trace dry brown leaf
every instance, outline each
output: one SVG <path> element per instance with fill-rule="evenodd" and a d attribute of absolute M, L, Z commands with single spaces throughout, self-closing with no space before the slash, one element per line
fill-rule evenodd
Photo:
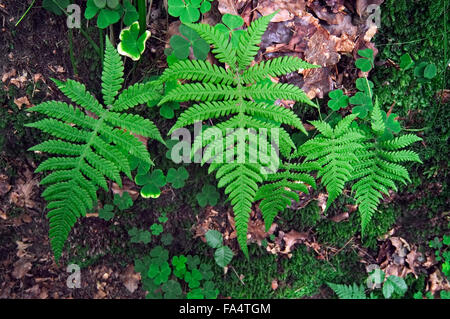
<path fill-rule="evenodd" d="M 14 102 L 20 110 L 21 110 L 24 105 L 28 108 L 32 106 L 27 96 L 25 96 L 18 98 L 14 98 Z"/>
<path fill-rule="evenodd" d="M 11 69 L 11 70 L 7 72 L 2 75 L 2 82 L 4 83 L 10 78 L 16 76 L 17 72 L 15 69 Z"/>
<path fill-rule="evenodd" d="M 24 258 L 22 259 L 20 259 L 14 263 L 14 268 L 12 274 L 12 276 L 16 279 L 21 279 L 31 270 L 32 266 L 31 262 L 28 259 Z"/>
<path fill-rule="evenodd" d="M 299 243 L 305 241 L 308 237 L 307 233 L 302 232 L 302 233 L 292 230 L 291 231 L 285 234 L 283 238 L 283 239 L 285 243 L 285 249 L 280 253 L 286 254 L 290 253 L 293 247 L 296 243 Z"/>
<path fill-rule="evenodd" d="M 134 271 L 134 267 L 131 263 L 130 266 L 129 264 L 125 270 L 125 271 L 121 277 L 122 281 L 122 282 L 126 288 L 129 292 L 134 293 L 138 287 L 141 278 L 140 274 Z"/>

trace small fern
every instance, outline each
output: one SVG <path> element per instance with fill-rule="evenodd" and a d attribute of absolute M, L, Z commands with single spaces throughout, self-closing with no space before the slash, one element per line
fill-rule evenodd
<path fill-rule="evenodd" d="M 165 95 L 160 104 L 171 101 L 197 101 L 202 103 L 195 104 L 182 113 L 169 133 L 199 121 L 221 118 L 227 118 L 214 126 L 214 130 L 208 130 L 194 141 L 193 152 L 204 147 L 203 163 L 210 162 L 209 172 L 216 171 L 216 177 L 219 181 L 218 186 L 223 187 L 231 202 L 235 215 L 238 241 L 244 253 L 248 255 L 246 243 L 248 218 L 259 186 L 266 178 L 261 169 L 268 164 L 250 161 L 250 145 L 244 146 L 245 160 L 241 161 L 227 157 L 225 150 L 240 148 L 235 139 L 247 142 L 256 137 L 254 130 L 278 128 L 280 140 L 278 146 L 282 155 L 289 155 L 295 146 L 289 135 L 279 124 L 286 124 L 307 133 L 298 117 L 290 110 L 261 100 L 289 99 L 315 106 L 301 89 L 293 85 L 277 83 L 260 83 L 261 80 L 302 69 L 317 67 L 294 57 L 279 58 L 249 67 L 259 49 L 258 44 L 274 14 L 260 18 L 253 22 L 240 38 L 239 46 L 236 50 L 228 37 L 211 26 L 204 24 L 189 24 L 203 39 L 213 46 L 212 50 L 219 62 L 226 64 L 228 68 L 211 64 L 205 61 L 181 61 L 169 67 L 160 77 L 160 81 L 184 80 L 189 82 L 185 82 Z M 267 142 L 274 137 L 269 132 Z M 217 128 L 221 136 L 217 139 Z M 236 129 L 229 135 L 229 129 Z"/>
<path fill-rule="evenodd" d="M 354 282 L 353 285 L 338 284 L 331 283 L 327 283 L 327 284 L 336 294 L 339 298 L 340 299 L 367 299 L 365 292 L 365 289 L 363 285 L 358 285 Z"/>
<path fill-rule="evenodd" d="M 418 156 L 415 152 L 408 150 L 401 150 L 409 145 L 422 139 L 416 135 L 408 134 L 385 141 L 379 140 L 385 129 L 385 125 L 378 102 L 376 102 L 371 115 L 371 129 L 372 133 L 366 133 L 366 140 L 363 145 L 363 148 L 357 150 L 356 155 L 359 160 L 354 166 L 355 170 L 352 179 L 356 181 L 352 188 L 355 193 L 355 198 L 358 205 L 361 218 L 361 224 L 363 233 L 369 223 L 382 197 L 382 193 L 389 195 L 389 189 L 397 190 L 396 182 L 400 182 L 406 184 L 411 181 L 407 169 L 398 163 L 410 161 L 422 163 Z"/>
<path fill-rule="evenodd" d="M 140 116 L 121 112 L 160 96 L 160 85 L 150 82 L 143 84 L 136 84 L 125 90 L 118 96 L 118 91 L 122 88 L 124 67 L 119 55 L 107 38 L 102 75 L 102 90 L 104 106 L 88 92 L 83 84 L 70 80 L 64 82 L 53 80 L 61 91 L 75 103 L 95 115 L 90 117 L 77 108 L 66 103 L 53 101 L 42 103 L 30 109 L 50 117 L 26 126 L 39 129 L 55 137 L 31 148 L 30 150 L 50 153 L 61 156 L 49 158 L 38 166 L 35 172 L 54 171 L 41 180 L 41 184 L 48 186 L 42 194 L 48 203 L 47 207 L 49 211 L 47 215 L 50 221 L 49 237 L 56 261 L 59 261 L 65 242 L 71 229 L 78 219 L 86 214 L 97 202 L 97 191 L 99 187 L 108 190 L 107 178 L 121 185 L 121 171 L 131 178 L 131 172 L 128 157 L 132 155 L 147 163 L 152 164 L 147 148 L 133 133 L 154 139 L 164 143 L 156 126 L 150 121 Z"/>
<path fill-rule="evenodd" d="M 351 179 L 353 171 L 353 163 L 359 160 L 355 153 L 359 149 L 363 147 L 360 142 L 365 138 L 359 131 L 350 127 L 350 125 L 357 115 L 349 115 L 338 123 L 334 129 L 327 123 L 323 121 L 311 121 L 310 123 L 315 126 L 321 134 L 313 139 L 306 142 L 298 149 L 296 156 L 300 155 L 305 156 L 306 161 L 314 160 L 320 167 L 317 177 L 321 178 L 321 182 L 327 190 L 328 194 L 327 205 L 327 209 L 331 204 L 342 192 L 346 182 Z"/>
<path fill-rule="evenodd" d="M 294 163 L 288 163 L 280 166 L 278 171 L 276 173 L 268 175 L 266 179 L 267 183 L 259 188 L 255 196 L 255 200 L 261 200 L 259 207 L 263 216 L 265 222 L 266 232 L 270 229 L 274 219 L 279 212 L 283 211 L 286 207 L 290 206 L 293 200 L 297 202 L 300 200 L 298 192 L 309 194 L 308 185 L 312 186 L 315 190 L 316 186 L 315 179 L 311 176 L 305 173 L 315 170 L 319 170 L 320 166 L 314 162 L 309 162 L 300 164 Z"/>

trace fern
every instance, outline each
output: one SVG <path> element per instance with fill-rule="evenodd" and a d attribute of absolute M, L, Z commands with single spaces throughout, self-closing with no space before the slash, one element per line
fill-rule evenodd
<path fill-rule="evenodd" d="M 321 182 L 328 191 L 327 209 L 331 204 L 342 192 L 346 183 L 351 179 L 354 167 L 354 163 L 359 160 L 355 153 L 358 149 L 363 147 L 360 142 L 365 138 L 358 130 L 350 128 L 350 125 L 357 115 L 350 115 L 340 121 L 333 129 L 328 123 L 321 121 L 312 121 L 311 124 L 314 125 L 321 134 L 313 139 L 306 142 L 298 149 L 296 156 L 305 156 L 305 161 L 313 161 L 318 164 L 320 168 L 317 177 L 321 178 Z"/>
<path fill-rule="evenodd" d="M 421 140 L 421 138 L 411 134 L 407 134 L 387 141 L 381 141 L 380 137 L 386 129 L 378 103 L 375 103 L 371 116 L 371 127 L 372 133 L 368 135 L 363 148 L 358 150 L 355 155 L 360 159 L 354 166 L 355 171 L 352 179 L 357 181 L 352 188 L 355 193 L 355 198 L 358 205 L 361 218 L 361 224 L 363 233 L 369 223 L 382 197 L 382 193 L 389 195 L 389 189 L 397 190 L 396 182 L 404 183 L 411 182 L 408 172 L 405 167 L 399 164 L 403 162 L 410 161 L 422 163 L 418 156 L 415 152 L 407 150 L 400 150 L 411 144 Z"/>
<path fill-rule="evenodd" d="M 297 202 L 301 199 L 300 198 L 297 192 L 301 192 L 309 194 L 308 185 L 312 186 L 315 190 L 316 187 L 315 178 L 303 172 L 308 172 L 320 169 L 320 166 L 314 162 L 307 162 L 309 163 L 297 164 L 288 163 L 280 166 L 280 171 L 269 175 L 266 179 L 268 183 L 259 188 L 256 195 L 255 200 L 261 200 L 259 207 L 263 216 L 265 223 L 266 230 L 267 232 L 270 228 L 276 215 L 290 205 L 293 200 Z"/>
<path fill-rule="evenodd" d="M 132 133 L 155 139 L 164 143 L 156 126 L 151 122 L 138 115 L 119 113 L 132 107 L 158 97 L 160 93 L 160 85 L 153 83 L 137 84 L 130 87 L 117 96 L 123 82 L 123 65 L 119 55 L 107 38 L 102 75 L 102 89 L 104 106 L 88 92 L 83 84 L 70 80 L 64 82 L 53 80 L 61 91 L 75 103 L 93 113 L 95 117 L 88 116 L 79 109 L 66 103 L 53 101 L 42 103 L 30 109 L 50 117 L 26 126 L 39 129 L 55 137 L 31 148 L 29 150 L 52 153 L 60 156 L 48 158 L 37 167 L 36 172 L 53 171 L 43 179 L 40 184 L 48 186 L 42 194 L 48 203 L 47 207 L 49 211 L 47 215 L 50 221 L 49 237 L 56 261 L 59 261 L 65 242 L 71 229 L 78 219 L 86 214 L 97 202 L 97 191 L 99 187 L 108 190 L 107 178 L 121 185 L 121 172 L 132 178 L 127 155 L 132 154 L 145 162 L 152 164 L 147 148 Z"/>
<path fill-rule="evenodd" d="M 367 299 L 365 292 L 364 286 L 362 285 L 359 286 L 354 283 L 351 285 L 328 283 L 327 284 L 336 294 L 339 298 L 340 299 Z"/>
<path fill-rule="evenodd" d="M 181 114 L 169 134 L 180 128 L 188 126 L 200 121 L 219 119 L 213 130 L 208 130 L 194 140 L 193 153 L 204 148 L 203 163 L 210 162 L 209 172 L 216 171 L 219 187 L 224 187 L 234 209 L 238 241 L 245 255 L 248 255 L 246 243 L 248 218 L 260 184 L 265 180 L 264 168 L 270 167 L 270 159 L 252 161 L 250 157 L 253 150 L 250 141 L 255 138 L 262 138 L 253 131 L 264 128 L 268 130 L 265 142 L 270 145 L 269 141 L 276 139 L 270 130 L 275 128 L 279 130 L 279 142 L 276 147 L 270 146 L 270 152 L 278 147 L 282 155 L 290 155 L 295 146 L 289 135 L 280 125 L 289 125 L 307 134 L 301 121 L 291 110 L 263 101 L 267 100 L 286 99 L 294 100 L 315 106 L 301 89 L 293 85 L 276 83 L 260 84 L 260 80 L 305 68 L 317 67 L 294 57 L 279 58 L 271 62 L 263 62 L 252 67 L 248 67 L 259 49 L 258 45 L 267 26 L 274 14 L 256 19 L 242 35 L 238 49 L 234 49 L 229 38 L 211 26 L 203 24 L 189 24 L 203 39 L 213 46 L 212 50 L 219 62 L 226 64 L 228 68 L 201 61 L 181 61 L 167 68 L 160 78 L 162 82 L 177 80 L 189 81 L 173 89 L 165 95 L 160 104 L 171 101 L 199 101 Z M 241 161 L 228 156 L 227 150 L 239 150 L 245 155 L 245 160 Z M 232 134 L 227 130 L 235 129 Z"/>

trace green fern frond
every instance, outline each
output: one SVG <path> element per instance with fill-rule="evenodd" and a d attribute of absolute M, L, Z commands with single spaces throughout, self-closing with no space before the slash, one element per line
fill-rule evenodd
<path fill-rule="evenodd" d="M 237 51 L 237 59 L 240 70 L 245 70 L 250 64 L 259 50 L 259 45 L 262 37 L 267 28 L 270 21 L 275 15 L 278 11 L 267 16 L 263 16 L 252 22 L 246 32 L 242 34 L 239 40 L 239 47 Z"/>
<path fill-rule="evenodd" d="M 357 115 L 349 115 L 338 123 L 334 129 L 328 123 L 321 121 L 311 121 L 311 124 L 315 126 L 322 134 L 304 143 L 297 151 L 296 156 L 305 156 L 305 161 L 313 161 L 319 165 L 320 169 L 317 176 L 321 178 L 321 183 L 326 187 L 328 194 L 327 209 L 331 204 L 342 192 L 346 183 L 352 176 L 354 163 L 359 160 L 355 153 L 358 149 L 363 148 L 362 142 L 364 135 L 350 128 L 351 121 L 355 119 Z"/>
<path fill-rule="evenodd" d="M 94 207 L 97 201 L 97 188 L 108 189 L 107 179 L 111 179 L 121 185 L 121 172 L 131 177 L 130 166 L 126 154 L 130 153 L 151 164 L 150 156 L 144 144 L 132 133 L 142 135 L 162 141 L 160 134 L 154 124 L 138 115 L 122 114 L 113 111 L 123 110 L 159 97 L 159 93 L 155 89 L 144 92 L 142 88 L 156 87 L 154 84 L 136 85 L 123 92 L 116 101 L 115 99 L 123 81 L 123 63 L 107 38 L 102 79 L 102 91 L 107 107 L 103 107 L 86 89 L 84 85 L 72 80 L 64 82 L 54 80 L 64 94 L 87 111 L 93 112 L 98 118 L 88 117 L 79 109 L 65 103 L 52 101 L 42 103 L 29 110 L 44 114 L 50 117 L 26 126 L 39 129 L 57 138 L 53 140 L 48 140 L 29 149 L 63 156 L 51 157 L 39 165 L 35 172 L 52 172 L 41 180 L 41 185 L 48 185 L 42 195 L 47 201 L 48 217 L 50 221 L 49 237 L 56 261 L 60 259 L 64 244 L 72 227 L 80 217 L 85 216 L 86 212 Z"/>
<path fill-rule="evenodd" d="M 165 70 L 159 79 L 159 81 L 164 82 L 181 79 L 188 80 L 207 82 L 215 84 L 221 84 L 225 85 L 232 84 L 238 84 L 234 74 L 219 66 L 211 64 L 202 60 L 182 60 Z"/>
<path fill-rule="evenodd" d="M 124 90 L 122 92 L 117 98 L 114 102 L 111 110 L 117 112 L 124 111 L 141 104 L 144 104 L 151 100 L 156 96 L 160 96 L 162 92 L 162 85 L 157 81 L 151 81 L 144 83 L 137 83 L 131 86 Z"/>
<path fill-rule="evenodd" d="M 242 75 L 242 81 L 247 84 L 258 82 L 265 79 L 269 76 L 274 77 L 278 77 L 282 75 L 303 69 L 310 69 L 320 67 L 306 62 L 297 57 L 291 56 L 284 56 L 261 62 L 251 67 L 244 71 Z"/>
<path fill-rule="evenodd" d="M 340 299 L 367 299 L 365 292 L 365 289 L 363 285 L 358 286 L 355 282 L 353 285 L 337 284 L 331 283 L 327 283 L 327 284 L 336 294 L 339 298 Z"/>
<path fill-rule="evenodd" d="M 194 30 L 208 43 L 213 46 L 212 52 L 215 56 L 220 62 L 225 63 L 232 67 L 236 66 L 236 57 L 237 53 L 235 49 L 233 49 L 232 44 L 226 35 L 215 28 L 207 24 L 185 24 L 189 27 Z"/>
<path fill-rule="evenodd" d="M 261 37 L 273 15 L 255 20 L 247 30 L 241 34 L 239 49 L 233 49 L 229 37 L 210 26 L 200 24 L 188 25 L 214 47 L 212 51 L 219 61 L 228 65 L 228 69 L 212 65 L 207 61 L 184 61 L 171 65 L 161 76 L 160 81 L 185 80 L 189 81 L 169 91 L 159 103 L 194 101 L 199 102 L 190 107 L 179 116 L 175 125 L 171 128 L 170 133 L 199 121 L 215 119 L 215 125 L 195 138 L 191 152 L 192 157 L 203 149 L 202 163 L 210 163 L 209 169 L 217 172 L 218 185 L 225 188 L 225 192 L 231 201 L 235 216 L 238 241 L 247 256 L 246 238 L 248 217 L 257 191 L 265 176 L 280 162 L 279 155 L 289 156 L 296 147 L 289 134 L 281 125 L 288 125 L 307 133 L 300 119 L 290 110 L 280 106 L 258 101 L 265 100 L 290 99 L 315 106 L 300 88 L 287 84 L 257 84 L 258 80 L 311 65 L 296 58 L 288 57 L 277 59 L 273 62 L 264 62 L 246 70 L 257 51 Z M 260 138 L 266 147 L 267 152 L 259 152 L 253 141 Z M 242 155 L 240 160 L 232 157 L 234 153 Z M 255 152 L 260 157 L 255 159 Z"/>
<path fill-rule="evenodd" d="M 298 202 L 300 198 L 297 192 L 301 192 L 309 194 L 308 185 L 312 186 L 315 190 L 316 186 L 314 178 L 307 174 L 295 172 L 310 172 L 313 170 L 319 170 L 320 166 L 315 163 L 293 164 L 288 163 L 280 166 L 279 171 L 266 177 L 267 183 L 259 188 L 255 197 L 255 200 L 262 200 L 259 206 L 265 222 L 266 231 L 269 230 L 275 218 L 279 212 L 283 211 L 286 207 L 290 206 L 292 201 Z"/>

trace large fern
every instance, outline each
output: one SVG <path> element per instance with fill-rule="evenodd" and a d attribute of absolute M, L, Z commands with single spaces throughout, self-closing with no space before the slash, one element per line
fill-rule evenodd
<path fill-rule="evenodd" d="M 276 83 L 260 83 L 261 80 L 302 69 L 317 67 L 294 57 L 278 58 L 249 67 L 259 49 L 258 45 L 262 36 L 274 14 L 260 18 L 253 22 L 240 38 L 239 48 L 234 49 L 228 37 L 211 26 L 204 24 L 188 24 L 213 47 L 212 51 L 220 63 L 224 63 L 227 67 L 212 65 L 206 61 L 181 61 L 169 67 L 161 76 L 160 81 L 184 80 L 185 82 L 165 95 L 160 104 L 170 101 L 197 101 L 202 103 L 195 104 L 182 113 L 169 133 L 199 121 L 220 118 L 226 119 L 217 123 L 208 135 L 208 131 L 194 142 L 194 151 L 206 146 L 204 161 L 212 162 L 209 168 L 209 172 L 216 171 L 219 187 L 225 187 L 225 193 L 229 196 L 235 215 L 238 241 L 244 253 L 248 255 L 246 243 L 248 218 L 260 183 L 265 180 L 265 174 L 261 172 L 263 167 L 270 166 L 270 160 L 265 163 L 250 160 L 251 148 L 249 141 L 257 135 L 253 130 L 268 129 L 267 141 L 273 149 L 278 147 L 283 155 L 289 155 L 295 146 L 289 135 L 279 124 L 286 124 L 307 133 L 300 120 L 291 110 L 263 101 L 281 99 L 295 100 L 315 106 L 301 89 L 293 85 Z M 245 141 L 245 161 L 227 158 L 226 150 L 239 148 L 239 143 L 234 143 L 235 139 Z M 279 142 L 276 147 L 269 142 L 275 138 L 269 131 L 274 128 L 279 129 Z M 227 134 L 227 129 L 235 129 L 233 133 Z M 217 138 L 217 131 L 223 139 Z"/>
<path fill-rule="evenodd" d="M 72 80 L 64 82 L 53 80 L 61 91 L 75 103 L 93 114 L 89 116 L 80 109 L 63 102 L 52 101 L 42 103 L 30 109 L 50 117 L 27 125 L 41 130 L 55 137 L 31 148 L 30 150 L 51 153 L 59 156 L 49 158 L 38 166 L 35 172 L 53 171 L 40 182 L 47 187 L 41 195 L 46 199 L 50 224 L 49 236 L 56 261 L 60 258 L 65 241 L 71 229 L 79 217 L 84 216 L 97 202 L 97 191 L 99 187 L 108 190 L 107 179 L 111 179 L 121 185 L 121 171 L 131 178 L 130 166 L 128 160 L 130 154 L 152 165 L 146 146 L 132 133 L 155 139 L 164 143 L 156 126 L 150 121 L 140 116 L 121 112 L 160 96 L 160 85 L 150 82 L 131 86 L 117 96 L 122 87 L 124 66 L 119 55 L 107 38 L 103 65 L 102 88 L 104 106 L 88 92 L 83 84 Z"/>

